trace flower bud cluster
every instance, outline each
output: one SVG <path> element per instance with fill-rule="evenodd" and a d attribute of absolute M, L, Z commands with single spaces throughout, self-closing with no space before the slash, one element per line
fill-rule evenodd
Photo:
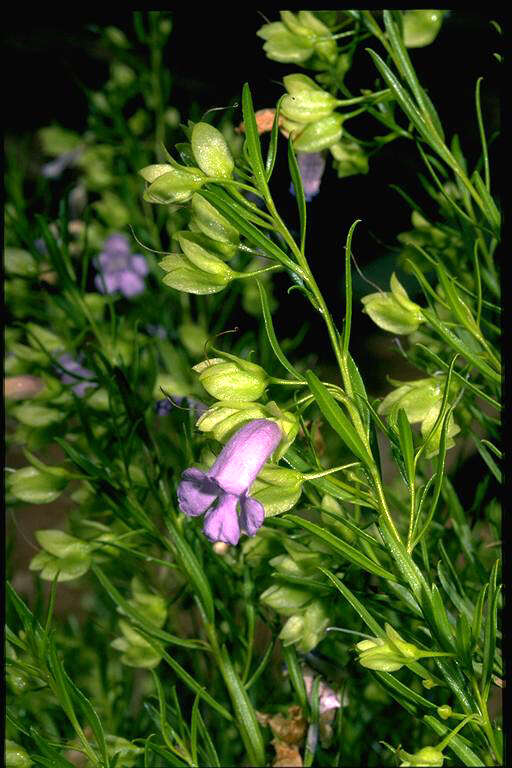
<path fill-rule="evenodd" d="M 414 645 L 405 641 L 401 637 L 390 625 L 385 623 L 386 638 L 379 637 L 361 641 L 355 645 L 359 654 L 358 661 L 363 667 L 373 670 L 384 672 L 396 671 L 403 666 L 422 658 L 446 654 L 420 650 Z"/>
<path fill-rule="evenodd" d="M 335 144 L 341 139 L 343 116 L 333 111 L 340 103 L 336 98 L 316 84 L 311 78 L 303 74 L 296 73 L 284 77 L 283 82 L 287 91 L 281 103 L 281 128 L 284 133 L 291 136 L 295 149 L 299 152 L 319 152 L 330 147 Z"/>
<path fill-rule="evenodd" d="M 337 55 L 336 43 L 329 28 L 316 16 L 311 11 L 301 10 L 296 14 L 290 11 L 280 11 L 281 21 L 264 24 L 257 33 L 265 42 L 263 47 L 269 59 L 280 62 L 302 64 L 313 56 L 325 65 L 331 65 L 335 62 Z"/>

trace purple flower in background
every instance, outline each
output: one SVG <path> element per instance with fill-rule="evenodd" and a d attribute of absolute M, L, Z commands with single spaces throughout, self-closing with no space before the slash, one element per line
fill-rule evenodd
<path fill-rule="evenodd" d="M 163 340 L 167 339 L 167 332 L 165 328 L 161 325 L 157 324 L 158 325 L 152 324 L 147 324 L 146 329 L 147 333 L 152 336 Z"/>
<path fill-rule="evenodd" d="M 44 164 L 41 168 L 41 175 L 46 178 L 51 179 L 59 178 L 66 169 L 76 164 L 76 162 L 82 152 L 82 148 L 78 148 L 71 151 L 66 152 L 58 156 L 54 159 Z"/>
<path fill-rule="evenodd" d="M 172 395 L 172 399 L 166 398 L 157 401 L 155 407 L 157 415 L 160 416 L 167 415 L 176 404 L 195 411 L 195 417 L 198 418 L 208 409 L 208 406 L 195 398 L 188 396 L 184 396 Z"/>
<path fill-rule="evenodd" d="M 318 689 L 319 713 L 321 715 L 342 706 L 341 699 L 338 693 L 337 693 L 321 679 Z M 314 678 L 314 673 L 310 668 L 306 666 L 303 671 L 303 678 L 307 695 L 311 702 L 311 698 Z"/>
<path fill-rule="evenodd" d="M 127 298 L 135 297 L 144 291 L 144 278 L 149 272 L 145 257 L 140 254 L 132 254 L 129 239 L 124 234 L 117 233 L 108 237 L 103 244 L 103 249 L 95 261 L 95 265 L 99 272 L 95 279 L 96 286 L 101 293 L 113 293 L 119 291 Z"/>
<path fill-rule="evenodd" d="M 83 381 L 71 374 L 76 374 L 85 379 L 90 379 L 94 378 L 94 373 L 80 364 L 67 353 L 60 356 L 58 360 L 61 366 L 65 369 L 66 373 L 61 373 L 61 381 L 65 384 L 72 384 L 71 390 L 79 397 L 83 397 L 88 389 L 95 386 L 94 382 Z"/>
<path fill-rule="evenodd" d="M 326 163 L 322 152 L 311 153 L 301 152 L 297 152 L 297 160 L 302 182 L 306 202 L 310 202 L 319 192 L 320 186 Z M 290 187 L 290 191 L 295 197 L 295 190 L 292 182 Z"/>
<path fill-rule="evenodd" d="M 180 510 L 185 514 L 193 517 L 205 514 L 203 531 L 209 540 L 214 542 L 222 541 L 232 545 L 237 545 L 242 531 L 250 536 L 254 536 L 263 523 L 265 514 L 263 504 L 249 496 L 248 492 L 262 467 L 277 447 L 282 437 L 281 429 L 275 422 L 263 419 L 256 419 L 246 424 L 231 437 L 208 472 L 192 467 L 185 470 L 178 488 L 178 498 Z M 240 505 L 240 513 L 236 510 Z"/>

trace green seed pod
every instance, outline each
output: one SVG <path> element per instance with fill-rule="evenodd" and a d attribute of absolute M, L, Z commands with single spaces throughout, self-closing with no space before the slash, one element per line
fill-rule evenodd
<path fill-rule="evenodd" d="M 284 117 L 296 123 L 305 124 L 317 121 L 331 114 L 339 102 L 327 92 L 319 89 L 299 90 L 293 94 L 288 94 L 284 96 L 281 104 L 281 112 Z"/>
<path fill-rule="evenodd" d="M 52 474 L 41 471 L 33 466 L 28 466 L 11 473 L 9 473 L 6 480 L 7 490 L 17 499 L 32 504 L 46 504 L 51 502 L 59 497 L 68 483 L 69 479 L 69 475 L 65 470 L 55 471 L 59 468 L 53 468 Z"/>
<path fill-rule="evenodd" d="M 91 564 L 91 548 L 89 544 L 58 530 L 41 530 L 36 532 L 36 538 L 43 549 L 32 559 L 29 569 L 41 571 L 41 577 L 46 580 L 53 581 L 57 575 L 57 581 L 68 581 L 78 578 L 87 572 Z"/>
<path fill-rule="evenodd" d="M 238 246 L 239 240 L 239 233 L 205 198 L 196 193 L 192 198 L 192 211 L 194 223 L 203 234 L 214 240 L 231 245 Z"/>
<path fill-rule="evenodd" d="M 144 193 L 144 198 L 149 202 L 162 204 L 179 203 L 187 202 L 196 191 L 200 189 L 207 179 L 200 169 L 168 164 L 146 166 L 139 173 L 149 184 Z"/>
<path fill-rule="evenodd" d="M 423 47 L 429 45 L 434 41 L 438 34 L 442 25 L 444 12 L 441 10 L 431 10 L 417 9 L 403 12 L 403 37 L 405 46 L 409 48 Z"/>
<path fill-rule="evenodd" d="M 192 131 L 191 144 L 193 153 L 199 167 L 208 177 L 218 177 L 228 179 L 232 177 L 234 166 L 234 161 L 226 141 L 222 133 L 212 126 L 203 122 L 196 123 Z"/>
<path fill-rule="evenodd" d="M 262 367 L 248 361 L 229 355 L 229 359 L 215 358 L 204 361 L 192 368 L 199 374 L 200 381 L 208 393 L 218 400 L 226 400 L 253 401 L 259 399 L 264 392 L 268 384 L 268 376 Z"/>
<path fill-rule="evenodd" d="M 340 140 L 342 133 L 342 128 L 343 116 L 340 114 L 332 114 L 327 117 L 309 124 L 294 138 L 293 143 L 294 147 L 297 151 L 308 152 L 318 152 L 328 148 Z"/>
<path fill-rule="evenodd" d="M 362 148 L 358 143 L 343 139 L 338 143 L 329 147 L 334 160 L 333 165 L 337 172 L 338 178 L 343 178 L 358 174 L 367 174 L 369 169 L 368 157 Z"/>
<path fill-rule="evenodd" d="M 304 628 L 304 619 L 302 615 L 298 614 L 294 614 L 288 618 L 279 634 L 279 638 L 285 647 L 298 642 L 302 639 Z"/>
<path fill-rule="evenodd" d="M 303 479 L 300 472 L 273 464 L 267 463 L 259 473 L 252 487 L 251 496 L 261 502 L 265 509 L 265 517 L 271 517 L 289 511 L 298 501 L 302 493 Z"/>
<path fill-rule="evenodd" d="M 223 290 L 230 281 L 238 275 L 222 261 L 213 256 L 201 258 L 201 268 L 197 265 L 200 260 L 197 256 L 195 265 L 186 257 L 179 254 L 168 254 L 158 265 L 167 273 L 163 279 L 165 284 L 177 290 L 195 294 L 211 294 Z"/>
<path fill-rule="evenodd" d="M 33 763 L 25 749 L 13 741 L 6 738 L 5 745 L 5 762 L 6 768 L 29 768 Z"/>
<path fill-rule="evenodd" d="M 273 585 L 264 591 L 260 597 L 260 601 L 273 609 L 278 613 L 285 616 L 291 616 L 296 613 L 308 603 L 311 598 L 311 594 L 307 591 L 298 588 L 281 585 Z"/>
<path fill-rule="evenodd" d="M 370 294 L 361 299 L 364 306 L 363 311 L 370 316 L 379 327 L 392 333 L 404 335 L 409 334 L 417 330 L 423 319 L 420 307 L 409 299 L 407 293 L 394 274 L 391 279 L 391 292 L 382 292 Z"/>
<path fill-rule="evenodd" d="M 288 94 L 293 95 L 306 91 L 314 91 L 322 93 L 326 93 L 313 79 L 306 75 L 301 73 L 293 73 L 295 74 L 288 75 L 283 78 L 283 82 Z"/>
<path fill-rule="evenodd" d="M 313 41 L 307 37 L 294 34 L 281 22 L 273 22 L 275 23 L 265 24 L 258 30 L 257 35 L 266 41 L 263 47 L 266 54 L 269 59 L 283 63 L 291 63 L 300 64 L 306 61 L 314 52 Z"/>
<path fill-rule="evenodd" d="M 190 232 L 186 231 L 177 233 L 177 237 L 182 250 L 190 261 L 195 264 L 198 258 L 200 262 L 204 257 L 214 256 L 226 261 L 232 258 L 236 254 L 237 246 L 227 243 L 220 242 L 209 237 L 199 232 Z M 199 262 L 196 266 L 200 266 Z"/>

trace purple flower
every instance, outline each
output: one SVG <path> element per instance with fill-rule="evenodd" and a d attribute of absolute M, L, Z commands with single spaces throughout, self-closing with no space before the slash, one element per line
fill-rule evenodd
<path fill-rule="evenodd" d="M 44 164 L 41 168 L 41 175 L 46 178 L 51 179 L 59 178 L 66 169 L 76 164 L 76 162 L 82 152 L 81 147 L 76 149 L 63 153 L 51 161 Z"/>
<path fill-rule="evenodd" d="M 61 373 L 61 381 L 65 384 L 72 384 L 71 390 L 79 397 L 83 397 L 88 389 L 95 386 L 94 382 L 83 381 L 78 378 L 90 379 L 94 378 L 94 373 L 80 364 L 67 353 L 60 356 L 58 360 L 61 366 L 65 369 L 66 373 Z"/>
<path fill-rule="evenodd" d="M 194 411 L 197 419 L 208 409 L 208 406 L 195 398 L 188 396 L 184 396 L 172 395 L 171 399 L 165 398 L 157 401 L 155 408 L 158 416 L 166 415 L 171 411 L 175 404 L 188 408 Z"/>
<path fill-rule="evenodd" d="M 322 680 L 321 679 L 318 690 L 319 708 L 319 714 L 321 715 L 325 713 L 341 707 L 342 705 L 340 696 L 329 686 Z M 303 671 L 303 678 L 307 695 L 310 701 L 312 693 L 314 678 L 314 674 L 312 670 L 306 666 Z"/>
<path fill-rule="evenodd" d="M 263 504 L 249 496 L 248 492 L 262 467 L 277 447 L 282 437 L 281 429 L 275 422 L 263 419 L 256 419 L 245 425 L 227 442 L 210 470 L 206 473 L 194 467 L 185 470 L 178 488 L 178 498 L 180 510 L 185 514 L 193 517 L 205 514 L 203 531 L 210 541 L 222 541 L 232 545 L 237 545 L 242 531 L 250 536 L 254 536 L 263 523 L 265 514 Z"/>
<path fill-rule="evenodd" d="M 319 192 L 322 178 L 325 168 L 325 159 L 322 152 L 311 153 L 301 152 L 297 152 L 297 160 L 301 177 L 306 202 L 310 202 Z M 290 187 L 290 191 L 295 197 L 295 190 L 292 182 Z"/>
<path fill-rule="evenodd" d="M 124 234 L 117 233 L 108 237 L 103 244 L 103 249 L 95 261 L 95 265 L 99 272 L 95 279 L 96 286 L 101 293 L 113 293 L 119 291 L 128 299 L 138 295 L 144 291 L 144 276 L 148 274 L 148 268 L 145 257 L 140 254 L 132 254 L 129 239 Z"/>

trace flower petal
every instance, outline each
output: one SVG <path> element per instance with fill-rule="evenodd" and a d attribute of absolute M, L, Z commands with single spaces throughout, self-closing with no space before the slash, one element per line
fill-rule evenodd
<path fill-rule="evenodd" d="M 143 279 L 136 273 L 126 269 L 119 273 L 120 290 L 124 295 L 125 297 L 130 298 L 138 295 L 143 292 L 145 287 Z"/>
<path fill-rule="evenodd" d="M 213 509 L 209 510 L 205 516 L 203 531 L 208 539 L 213 542 L 221 541 L 233 545 L 237 545 L 241 534 L 237 511 L 237 507 L 238 497 L 232 494 L 223 494 L 220 498 L 217 506 Z"/>
<path fill-rule="evenodd" d="M 149 270 L 146 259 L 143 255 L 139 254 L 133 254 L 130 259 L 130 265 L 131 269 L 140 275 L 143 276 L 147 275 Z"/>
<path fill-rule="evenodd" d="M 179 507 L 182 512 L 189 516 L 198 516 L 204 513 L 208 509 L 219 494 L 219 490 L 215 483 L 208 478 L 205 473 L 196 468 L 189 468 L 183 472 L 181 481 L 178 487 L 177 492 Z"/>
<path fill-rule="evenodd" d="M 241 513 L 240 516 L 240 523 L 242 531 L 246 533 L 250 536 L 254 536 L 263 523 L 265 515 L 264 507 L 259 501 L 246 495 L 243 495 L 240 500 Z"/>
<path fill-rule="evenodd" d="M 273 421 L 262 419 L 256 419 L 243 426 L 226 444 L 208 473 L 210 477 L 215 478 L 221 487 L 228 493 L 239 495 L 248 491 L 253 483 L 261 468 L 277 447 L 282 437 L 281 428 Z"/>

